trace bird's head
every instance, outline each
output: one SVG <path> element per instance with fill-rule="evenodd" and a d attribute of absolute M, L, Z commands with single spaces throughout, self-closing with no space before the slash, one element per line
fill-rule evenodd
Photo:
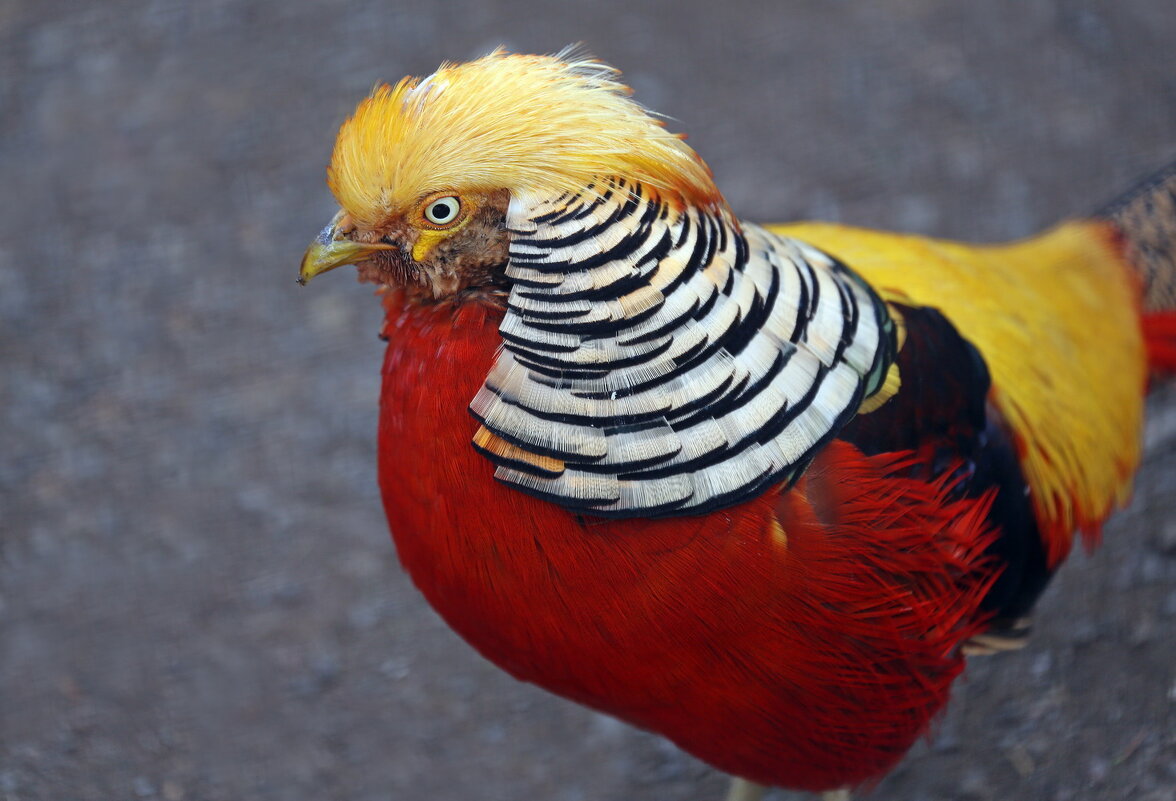
<path fill-rule="evenodd" d="M 301 265 L 300 282 L 343 264 L 357 264 L 363 279 L 403 287 L 421 301 L 450 299 L 460 294 L 498 291 L 508 256 L 510 214 L 565 193 L 582 195 L 612 176 L 636 182 L 669 202 L 716 208 L 724 203 L 704 162 L 681 140 L 634 100 L 613 69 L 587 57 L 514 55 L 499 51 L 474 62 L 443 66 L 425 79 L 405 78 L 394 87 L 379 86 L 341 127 L 328 171 L 328 182 L 341 210 L 310 246 Z"/>

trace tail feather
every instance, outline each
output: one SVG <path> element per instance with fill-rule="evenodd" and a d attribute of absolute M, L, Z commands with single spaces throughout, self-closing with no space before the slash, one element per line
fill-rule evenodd
<path fill-rule="evenodd" d="M 1099 210 L 1094 216 L 1111 221 L 1123 238 L 1126 256 L 1138 272 L 1143 284 L 1143 309 L 1145 313 L 1176 310 L 1176 161 L 1140 182 L 1131 189 Z M 1168 348 L 1176 343 L 1176 339 L 1168 337 Z"/>
<path fill-rule="evenodd" d="M 1149 366 L 1154 370 L 1176 374 L 1176 311 L 1146 313 L 1141 320 Z"/>

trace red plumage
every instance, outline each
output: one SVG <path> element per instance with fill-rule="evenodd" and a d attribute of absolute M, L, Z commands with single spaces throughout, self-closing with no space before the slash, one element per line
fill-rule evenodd
<path fill-rule="evenodd" d="M 1176 312 L 1172 311 L 1146 313 L 1142 318 L 1142 325 L 1149 365 L 1154 370 L 1166 373 L 1176 372 Z"/>
<path fill-rule="evenodd" d="M 984 552 L 994 538 L 984 522 L 992 495 L 959 500 L 945 478 L 930 482 L 913 477 L 906 454 L 864 455 L 846 442 L 831 442 L 790 492 L 775 491 L 719 512 L 668 519 L 611 521 L 582 516 L 506 488 L 493 478 L 494 467 L 469 446 L 478 424 L 465 412 L 500 348 L 500 312 L 478 304 L 401 307 L 398 294 L 386 295 L 388 340 L 380 418 L 380 480 L 386 510 L 401 561 L 434 608 L 473 646 L 512 675 L 664 735 L 723 770 L 764 783 L 822 790 L 868 781 L 897 762 L 948 698 L 950 684 L 964 666 L 958 647 L 985 622 L 979 606 L 997 574 Z"/>
<path fill-rule="evenodd" d="M 1093 544 L 1099 523 L 1126 499 L 1138 456 L 1146 365 L 1176 367 L 1175 166 L 1131 190 L 1088 220 L 1068 223 L 1022 242 L 982 247 L 817 223 L 765 228 L 737 221 L 695 154 L 634 102 L 609 68 L 587 60 L 497 54 L 377 91 L 340 130 L 328 177 L 342 209 L 306 250 L 300 281 L 347 263 L 385 289 L 387 350 L 380 418 L 380 485 L 401 561 L 429 601 L 479 651 L 515 676 L 659 733 L 722 770 L 765 784 L 822 790 L 870 782 L 895 764 L 941 709 L 963 664 L 962 646 L 1012 647 L 1024 639 L 1027 616 L 1079 527 Z"/>

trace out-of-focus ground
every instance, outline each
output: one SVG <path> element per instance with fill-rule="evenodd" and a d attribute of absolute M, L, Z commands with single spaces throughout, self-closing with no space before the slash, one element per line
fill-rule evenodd
<path fill-rule="evenodd" d="M 340 272 L 303 291 L 293 281 L 303 247 L 334 212 L 323 174 L 337 124 L 374 83 L 482 54 L 498 45 L 548 52 L 578 40 L 623 69 L 641 99 L 691 135 L 737 212 L 757 221 L 813 217 L 981 240 L 1018 237 L 1101 203 L 1139 174 L 1176 158 L 1176 12 L 1170 0 L 687 2 L 522 3 L 518 2 L 58 2 L 7 0 L 0 7 L 0 717 L 0 799 L 315 800 L 705 799 L 720 796 L 724 779 L 661 741 L 517 683 L 478 658 L 431 613 L 397 566 L 375 489 L 374 439 L 380 356 L 378 303 Z M 873 799 L 1176 799 L 1176 393 L 1155 399 L 1135 502 L 1107 527 L 1101 551 L 1072 559 L 1042 603 L 1034 641 L 1026 651 L 975 663 L 937 733 L 874 791 Z"/>

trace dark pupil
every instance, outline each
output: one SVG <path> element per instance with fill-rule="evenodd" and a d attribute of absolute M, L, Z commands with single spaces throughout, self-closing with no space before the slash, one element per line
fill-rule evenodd
<path fill-rule="evenodd" d="M 439 221 L 447 221 L 454 215 L 454 204 L 450 201 L 439 201 L 433 205 L 433 216 Z"/>

